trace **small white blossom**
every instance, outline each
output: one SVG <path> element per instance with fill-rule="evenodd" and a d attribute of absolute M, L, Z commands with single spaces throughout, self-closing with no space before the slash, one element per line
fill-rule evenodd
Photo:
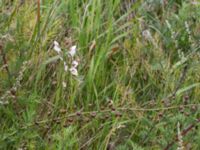
<path fill-rule="evenodd" d="M 75 57 L 74 56 L 76 53 L 76 45 L 75 45 L 71 47 L 69 52 L 68 52 L 71 57 Z"/>
<path fill-rule="evenodd" d="M 72 75 L 77 76 L 78 76 L 78 72 L 76 68 L 74 67 L 72 67 L 68 70 L 70 71 Z"/>
<path fill-rule="evenodd" d="M 59 43 L 56 41 L 54 41 L 54 45 L 59 46 Z"/>
<path fill-rule="evenodd" d="M 54 41 L 54 50 L 58 53 L 62 52 L 61 51 L 61 49 L 58 42 L 56 41 Z"/>
<path fill-rule="evenodd" d="M 78 76 L 78 73 L 77 68 L 79 64 L 78 61 L 74 60 L 74 56 L 75 56 L 77 50 L 77 46 L 76 45 L 72 46 L 68 52 L 68 56 L 72 58 L 68 60 L 70 61 L 69 62 L 65 61 L 64 58 L 64 57 L 61 52 L 62 52 L 59 44 L 57 41 L 54 41 L 54 49 L 58 54 L 59 59 L 63 62 L 64 66 L 64 71 L 67 72 L 69 70 L 70 73 L 75 76 Z M 62 85 L 63 83 L 63 87 L 66 87 L 66 85 L 63 81 Z M 72 65 L 68 66 L 68 63 Z"/>
<path fill-rule="evenodd" d="M 64 69 L 67 73 L 68 69 L 68 66 L 66 62 L 64 62 Z"/>
<path fill-rule="evenodd" d="M 67 84 L 66 86 L 66 82 L 62 82 L 63 88 L 66 88 Z"/>
<path fill-rule="evenodd" d="M 74 60 L 73 62 L 72 60 L 72 66 L 75 68 L 77 68 L 78 64 L 79 64 L 78 61 Z"/>
<path fill-rule="evenodd" d="M 149 40 L 153 38 L 152 37 L 151 34 L 149 30 L 144 30 L 142 33 L 143 37 Z"/>

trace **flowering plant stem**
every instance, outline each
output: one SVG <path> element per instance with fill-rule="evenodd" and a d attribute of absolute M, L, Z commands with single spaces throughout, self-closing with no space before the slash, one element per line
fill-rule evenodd
<path fill-rule="evenodd" d="M 37 3 L 37 22 L 38 28 L 38 32 L 37 36 L 39 44 L 39 48 L 40 50 L 40 4 L 41 6 L 40 0 L 38 0 Z M 37 51 L 39 52 L 39 50 Z"/>

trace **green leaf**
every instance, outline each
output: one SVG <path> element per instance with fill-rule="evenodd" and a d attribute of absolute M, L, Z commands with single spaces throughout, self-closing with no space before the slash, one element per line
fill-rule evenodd
<path fill-rule="evenodd" d="M 177 95 L 179 95 L 187 91 L 192 89 L 193 88 L 198 87 L 196 86 L 200 86 L 200 83 L 196 83 L 194 84 L 193 84 L 178 90 L 177 93 Z"/>

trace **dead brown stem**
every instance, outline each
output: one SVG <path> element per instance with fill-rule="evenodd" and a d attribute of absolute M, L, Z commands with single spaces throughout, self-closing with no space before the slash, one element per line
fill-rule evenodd
<path fill-rule="evenodd" d="M 3 46 L 0 42 L 0 50 L 3 62 L 3 65 L 6 67 L 4 67 L 8 75 L 9 77 L 10 75 L 10 74 L 7 61 L 5 53 L 3 51 Z"/>

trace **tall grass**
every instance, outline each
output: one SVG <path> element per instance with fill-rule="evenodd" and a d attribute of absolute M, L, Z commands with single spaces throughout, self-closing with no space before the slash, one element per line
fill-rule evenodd
<path fill-rule="evenodd" d="M 1 52 L 0 63 L 0 142 L 0 149 L 111 149 L 121 150 L 132 149 L 139 150 L 148 149 L 176 149 L 180 147 L 180 136 L 182 146 L 194 149 L 200 149 L 199 114 L 200 79 L 199 72 L 199 23 L 200 14 L 198 2 L 176 0 L 162 1 L 157 1 L 144 0 L 140 1 L 124 0 L 69 0 L 55 1 L 51 0 L 31 1 L 10 0 L 6 1 L 0 1 L 0 48 Z M 70 71 L 64 71 L 64 61 L 71 65 L 72 58 L 78 62 L 78 76 L 74 76 Z M 61 45 L 63 61 L 54 50 L 54 40 Z M 74 58 L 68 57 L 69 50 L 73 45 L 77 45 L 77 52 Z M 178 133 L 179 139 L 177 139 L 177 123 L 178 125 Z"/>

